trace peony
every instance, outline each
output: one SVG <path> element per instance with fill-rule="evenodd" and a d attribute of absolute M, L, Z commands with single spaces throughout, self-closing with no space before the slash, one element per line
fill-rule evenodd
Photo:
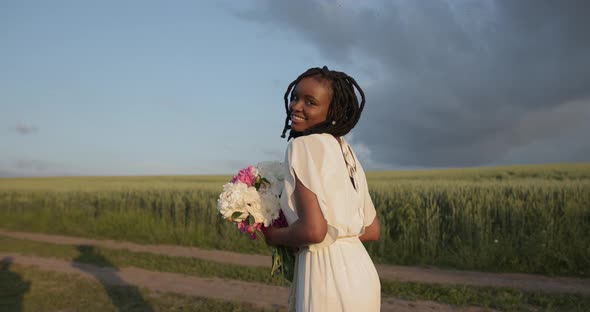
<path fill-rule="evenodd" d="M 256 234 L 257 230 L 259 233 L 261 230 L 262 224 L 260 223 L 255 223 L 251 225 L 249 225 L 247 221 L 243 221 L 239 223 L 238 224 L 238 228 L 242 233 L 247 234 L 248 234 L 251 240 L 252 240 L 256 239 L 257 235 Z"/>
<path fill-rule="evenodd" d="M 223 186 L 224 190 L 221 194 L 217 202 L 217 207 L 219 211 L 222 215 L 224 219 L 240 222 L 244 220 L 248 216 L 243 197 L 248 190 L 248 186 L 243 183 L 239 182 L 237 183 L 227 183 Z M 234 214 L 239 211 L 241 214 L 237 216 Z"/>
<path fill-rule="evenodd" d="M 282 194 L 284 183 L 282 180 L 278 180 L 276 181 L 271 181 L 271 185 L 270 190 L 272 194 L 278 197 Z"/>
<path fill-rule="evenodd" d="M 239 171 L 237 175 L 232 178 L 231 183 L 241 182 L 246 184 L 248 186 L 254 186 L 256 182 L 257 178 L 259 174 L 257 169 L 253 166 L 247 166 L 249 167 L 243 169 Z"/>
<path fill-rule="evenodd" d="M 259 175 L 268 179 L 268 177 L 273 177 L 280 181 L 284 180 L 284 164 L 279 162 L 267 161 L 263 162 L 261 162 L 256 165 L 257 170 Z"/>
<path fill-rule="evenodd" d="M 262 162 L 254 166 L 250 166 L 241 170 L 232 178 L 230 183 L 223 185 L 223 191 L 219 196 L 217 203 L 217 208 L 224 219 L 236 223 L 239 230 L 243 233 L 249 235 L 250 239 L 255 239 L 263 226 L 277 226 L 282 227 L 287 226 L 286 220 L 280 209 L 280 198 L 284 183 L 286 168 L 284 164 L 277 162 Z M 292 282 L 294 267 L 294 256 L 291 250 L 285 247 L 272 247 L 273 250 L 271 276 L 278 271 L 282 272 L 283 276 Z"/>
<path fill-rule="evenodd" d="M 280 206 L 279 198 L 270 191 L 266 191 L 264 192 L 260 192 L 261 204 L 261 212 L 264 217 L 264 226 L 270 226 L 273 220 L 279 218 Z"/>
<path fill-rule="evenodd" d="M 256 167 L 259 173 L 262 178 L 266 179 L 269 185 L 263 186 L 268 189 L 269 188 L 272 193 L 279 197 L 282 191 L 285 171 L 285 164 L 277 162 L 266 161 L 257 164 Z"/>
<path fill-rule="evenodd" d="M 280 207 L 279 199 L 281 194 L 284 182 L 284 167 L 282 163 L 276 162 L 262 162 L 254 166 L 250 166 L 241 170 L 232 179 L 230 183 L 226 183 L 223 187 L 223 191 L 219 197 L 217 207 L 224 219 L 238 223 L 238 228 L 243 231 L 247 229 L 247 233 L 251 233 L 262 226 L 270 226 L 273 220 L 279 217 Z"/>
<path fill-rule="evenodd" d="M 255 187 L 249 187 L 242 195 L 245 206 L 246 211 L 254 218 L 254 223 L 262 223 L 265 221 L 262 213 L 261 212 L 261 201 L 259 192 L 257 191 Z"/>

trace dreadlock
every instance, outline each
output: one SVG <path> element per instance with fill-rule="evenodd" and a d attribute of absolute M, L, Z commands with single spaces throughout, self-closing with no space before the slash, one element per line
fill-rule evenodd
<path fill-rule="evenodd" d="M 290 130 L 288 140 L 301 136 L 318 133 L 329 133 L 336 137 L 343 136 L 347 134 L 358 122 L 365 103 L 365 96 L 363 91 L 358 85 L 354 79 L 343 72 L 333 71 L 324 66 L 323 68 L 311 68 L 302 74 L 295 80 L 289 84 L 284 96 L 285 107 L 287 116 L 286 116 L 284 128 L 281 137 L 285 138 L 286 131 L 291 128 L 289 121 L 291 118 L 291 112 L 289 108 L 289 103 L 293 96 L 293 92 L 298 83 L 303 79 L 309 77 L 317 77 L 326 81 L 330 81 L 333 94 L 328 113 L 327 120 L 301 132 Z M 359 107 L 358 100 L 354 88 L 355 88 L 361 96 L 361 103 Z"/>

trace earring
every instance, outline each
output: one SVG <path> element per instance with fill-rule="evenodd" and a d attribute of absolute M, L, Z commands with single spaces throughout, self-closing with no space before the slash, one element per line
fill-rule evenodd
<path fill-rule="evenodd" d="M 334 119 L 331 123 L 333 124 L 331 125 L 335 125 L 336 123 L 336 121 Z"/>

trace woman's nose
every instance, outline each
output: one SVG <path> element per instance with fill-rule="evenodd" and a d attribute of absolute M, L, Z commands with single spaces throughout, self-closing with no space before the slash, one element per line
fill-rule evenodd
<path fill-rule="evenodd" d="M 295 99 L 290 102 L 290 110 L 292 111 L 296 111 L 300 110 L 301 106 L 298 100 Z"/>

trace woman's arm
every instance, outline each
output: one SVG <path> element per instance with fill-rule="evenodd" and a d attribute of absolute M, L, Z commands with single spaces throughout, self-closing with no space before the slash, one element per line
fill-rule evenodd
<path fill-rule="evenodd" d="M 327 234 L 327 222 L 324 217 L 322 212 L 316 195 L 301 183 L 301 182 L 295 175 L 296 184 L 294 192 L 294 198 L 298 216 L 298 220 L 289 226 L 284 228 L 267 227 L 263 229 L 266 241 L 270 245 L 278 245 L 296 247 L 301 247 L 322 242 Z"/>
<path fill-rule="evenodd" d="M 379 240 L 380 236 L 380 225 L 377 217 L 376 215 L 373 221 L 369 226 L 365 227 L 365 230 L 364 234 L 359 237 L 360 240 L 364 242 L 367 241 L 374 241 Z"/>

